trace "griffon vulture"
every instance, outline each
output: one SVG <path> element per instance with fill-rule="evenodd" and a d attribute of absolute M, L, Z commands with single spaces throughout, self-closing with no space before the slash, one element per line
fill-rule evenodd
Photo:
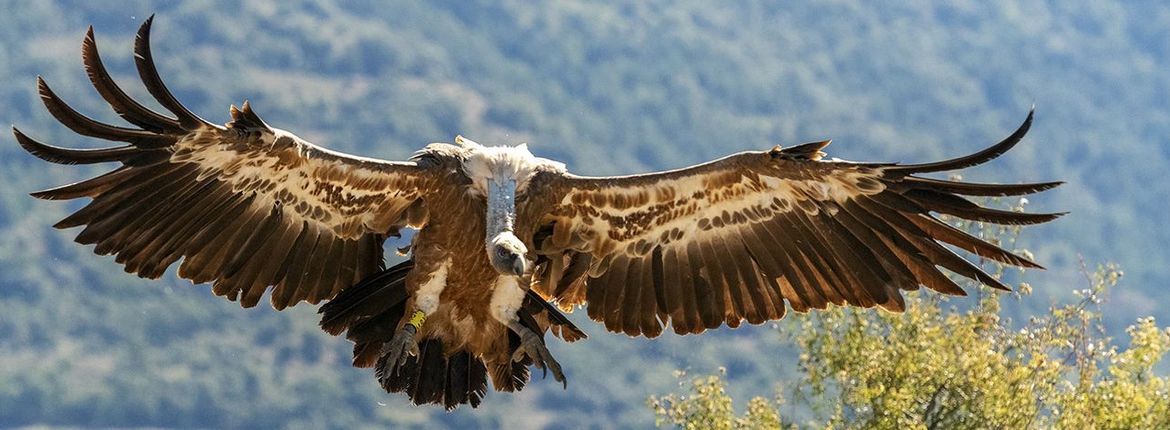
<path fill-rule="evenodd" d="M 560 312 L 580 305 L 609 331 L 653 338 L 668 327 L 680 335 L 783 318 L 787 308 L 802 312 L 834 304 L 903 310 L 902 291 L 925 287 L 946 294 L 965 294 L 940 268 L 1002 290 L 1008 287 L 944 246 L 948 244 L 987 259 L 1016 266 L 1039 267 L 1036 263 L 947 225 L 933 214 L 1000 224 L 1036 224 L 1061 215 L 1021 213 L 984 208 L 960 196 L 1010 196 L 1041 192 L 1058 182 L 1011 185 L 965 183 L 925 178 L 917 174 L 957 170 L 986 162 L 1012 148 L 1027 132 L 1033 115 L 1001 143 L 965 157 L 924 164 L 860 163 L 823 159 L 826 141 L 738 154 L 684 169 L 629 176 L 587 177 L 570 174 L 562 163 L 533 156 L 526 147 L 484 146 L 457 136 L 454 144 L 432 143 L 400 163 L 331 152 L 262 121 L 246 101 L 222 127 L 189 112 L 164 86 L 151 58 L 149 18 L 140 28 L 134 47 L 136 67 L 147 90 L 170 114 L 155 112 L 132 99 L 115 84 L 101 62 L 91 28 L 81 50 L 89 79 L 115 112 L 134 127 L 109 125 L 87 117 L 68 106 L 38 77 L 40 96 L 54 118 L 80 135 L 126 143 L 104 149 L 73 149 L 42 144 L 14 128 L 19 145 L 41 159 L 60 164 L 119 163 L 117 169 L 87 180 L 32 194 L 50 200 L 90 198 L 89 204 L 54 225 L 59 228 L 84 227 L 76 238 L 141 277 L 156 279 L 179 260 L 178 275 L 250 308 L 268 291 L 275 309 L 323 301 L 321 328 L 355 342 L 353 365 L 372 368 L 385 390 L 406 393 L 416 404 L 479 405 L 489 381 L 497 391 L 520 390 L 529 379 L 529 366 L 547 370 L 564 383 L 563 371 L 545 346 L 547 332 L 569 343 L 586 336 Z M 385 269 L 382 243 L 403 228 L 417 229 L 404 263 Z"/>

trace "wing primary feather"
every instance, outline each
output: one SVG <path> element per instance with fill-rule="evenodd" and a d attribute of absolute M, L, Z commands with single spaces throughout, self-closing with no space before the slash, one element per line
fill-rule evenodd
<path fill-rule="evenodd" d="M 902 179 L 902 183 L 910 187 L 944 193 L 949 193 L 972 196 L 1017 196 L 1037 193 L 1051 189 L 1064 184 L 1060 181 L 1037 183 L 1011 184 L 990 184 L 959 182 L 909 176 Z"/>
<path fill-rule="evenodd" d="M 116 251 L 118 255 L 115 261 L 124 265 L 130 256 L 134 256 L 138 249 L 134 245 L 145 235 L 161 224 L 166 224 L 172 215 L 187 208 L 184 200 L 193 193 L 197 193 L 205 184 L 190 180 L 195 174 L 194 169 L 172 182 L 167 182 L 157 186 L 157 191 L 132 205 L 128 205 L 117 211 L 103 214 L 104 218 L 90 224 L 85 230 L 93 229 L 96 235 L 86 234 L 84 230 L 77 238 L 91 237 L 99 241 L 95 252 L 105 253 L 109 251 Z M 136 272 L 136 267 L 126 266 L 127 271 Z"/>
<path fill-rule="evenodd" d="M 130 145 L 117 147 L 94 149 L 74 149 L 54 146 L 42 143 L 30 138 L 13 126 L 12 130 L 17 143 L 28 152 L 41 159 L 55 164 L 90 164 L 125 160 L 130 157 L 141 153 L 141 149 Z"/>
<path fill-rule="evenodd" d="M 843 299 L 848 304 L 864 307 L 871 307 L 879 302 L 878 298 L 872 296 L 864 284 L 858 281 L 855 275 L 849 268 L 850 264 L 842 260 L 840 245 L 827 242 L 821 228 L 816 225 L 812 219 L 816 215 L 809 215 L 799 209 L 793 212 L 794 216 L 799 221 L 801 228 L 800 235 L 806 239 L 805 245 L 808 252 L 806 256 L 820 260 L 824 263 L 815 266 L 823 274 L 829 282 L 812 291 L 822 293 L 827 301 L 833 303 L 835 299 Z"/>
<path fill-rule="evenodd" d="M 179 249 L 178 244 L 186 243 L 201 225 L 193 221 L 212 208 L 218 208 L 224 200 L 217 200 L 227 196 L 221 188 L 212 186 L 200 190 L 191 207 L 179 211 L 159 229 L 157 234 L 145 235 L 141 237 L 150 237 L 149 241 L 145 240 L 139 246 L 137 254 L 128 259 L 138 262 L 138 275 L 146 278 L 155 279 L 163 275 L 167 268 L 179 258 Z"/>
<path fill-rule="evenodd" d="M 932 191 L 919 189 L 907 192 L 904 196 L 925 208 L 941 213 L 951 215 L 970 220 L 1012 225 L 1024 225 L 1037 224 L 1052 221 L 1066 213 L 1036 214 L 1001 210 L 982 207 L 959 196 Z"/>
<path fill-rule="evenodd" d="M 934 239 L 942 241 L 960 248 L 979 256 L 1003 263 L 1022 267 L 1044 269 L 1039 264 L 1010 252 L 1000 247 L 980 239 L 928 215 L 902 214 L 908 219 L 930 235 Z"/>
<path fill-rule="evenodd" d="M 164 84 L 160 77 L 153 60 L 150 45 L 150 32 L 153 20 L 153 15 L 142 24 L 137 33 L 134 46 L 135 62 L 140 76 L 149 93 L 164 107 L 176 115 L 181 126 L 186 130 L 194 130 L 205 127 L 216 127 L 189 110 L 178 101 Z"/>
<path fill-rule="evenodd" d="M 1000 142 L 988 148 L 967 156 L 930 163 L 899 165 L 885 167 L 884 171 L 888 173 L 911 174 L 956 170 L 981 164 L 996 158 L 1012 148 L 1021 140 L 1028 131 L 1033 121 L 1034 109 L 1031 109 L 1023 123 L 1009 136 Z"/>
<path fill-rule="evenodd" d="M 36 192 L 30 193 L 31 196 L 41 199 L 52 200 L 69 200 L 84 197 L 93 197 L 108 191 L 119 184 L 127 178 L 137 175 L 137 171 L 123 165 L 117 169 L 87 180 Z"/>
<path fill-rule="evenodd" d="M 897 255 L 897 250 L 881 239 L 880 235 L 874 228 L 858 218 L 850 208 L 851 202 L 846 202 L 841 207 L 835 219 L 851 232 L 861 245 L 865 247 L 892 278 L 892 282 L 897 289 L 905 289 L 910 290 L 917 289 L 917 283 L 915 275 L 905 266 Z"/>
<path fill-rule="evenodd" d="M 140 130 L 121 127 L 102 123 L 85 116 L 70 107 L 56 95 L 42 78 L 38 76 L 37 83 L 41 100 L 49 112 L 60 122 L 73 131 L 81 135 L 103 139 L 127 142 L 142 148 L 159 148 L 172 145 L 175 141 L 173 137 Z"/>
<path fill-rule="evenodd" d="M 912 244 L 934 265 L 941 266 L 960 275 L 998 289 L 1010 291 L 1009 287 L 951 251 L 933 240 L 923 231 L 900 214 L 880 204 L 872 203 L 867 199 L 858 200 L 868 210 L 874 212 L 893 227 L 901 232 L 901 236 Z"/>
<path fill-rule="evenodd" d="M 119 188 L 113 188 L 100 194 L 100 198 L 95 197 L 89 204 L 58 222 L 54 224 L 54 228 L 64 229 L 84 225 L 94 220 L 99 215 L 107 211 L 117 210 L 119 206 L 131 204 L 143 195 L 149 195 L 153 190 L 143 184 L 149 182 L 140 180 L 142 178 L 151 178 L 157 175 L 168 175 L 178 172 L 171 166 L 157 165 L 139 169 L 132 169 L 127 171 L 127 175 L 123 178 L 110 178 L 111 181 L 118 180 L 118 184 L 111 184 L 107 186 L 127 184 Z"/>
<path fill-rule="evenodd" d="M 843 208 L 846 212 L 879 234 L 875 234 L 911 272 L 918 283 L 940 292 L 947 294 L 965 296 L 966 292 L 949 278 L 936 269 L 935 264 L 926 259 L 924 255 L 897 230 L 887 222 L 880 219 L 855 202 L 848 202 Z"/>
<path fill-rule="evenodd" d="M 107 101 L 117 114 L 127 121 L 149 131 L 158 132 L 183 132 L 178 121 L 158 113 L 142 105 L 127 95 L 116 83 L 108 73 L 101 60 L 97 47 L 92 26 L 90 26 L 83 44 L 82 52 L 83 62 L 90 80 L 100 95 Z"/>
<path fill-rule="evenodd" d="M 79 243 L 87 244 L 99 241 L 107 242 L 103 244 L 99 243 L 98 248 L 103 248 L 103 245 L 111 245 L 120 241 L 109 242 L 106 240 L 122 231 L 132 230 L 155 214 L 156 208 L 168 203 L 173 196 L 182 188 L 183 181 L 194 177 L 194 171 L 186 169 L 174 169 L 165 176 L 174 180 L 156 181 L 145 184 L 139 188 L 138 192 L 126 199 L 109 206 L 107 210 L 95 213 L 94 218 L 76 238 Z M 94 205 L 100 202 L 95 200 Z M 100 255 L 105 255 L 104 250 Z"/>

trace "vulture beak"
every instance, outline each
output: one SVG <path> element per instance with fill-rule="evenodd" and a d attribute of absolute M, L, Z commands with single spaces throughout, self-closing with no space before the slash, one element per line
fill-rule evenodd
<path fill-rule="evenodd" d="M 500 273 L 504 275 L 517 276 L 522 276 L 527 272 L 529 265 L 526 256 L 526 248 L 520 240 L 509 230 L 498 235 L 492 240 L 493 244 L 491 250 L 490 259 L 494 268 Z"/>

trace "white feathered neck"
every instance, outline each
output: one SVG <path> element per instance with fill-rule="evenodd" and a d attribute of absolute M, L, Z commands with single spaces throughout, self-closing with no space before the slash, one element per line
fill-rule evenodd
<path fill-rule="evenodd" d="M 484 146 L 458 135 L 454 141 L 459 145 L 468 150 L 468 154 L 463 163 L 464 172 L 473 180 L 476 189 L 482 194 L 487 190 L 487 180 L 493 180 L 500 183 L 515 181 L 517 192 L 523 191 L 527 185 L 533 174 L 541 170 L 565 171 L 565 164 L 534 156 L 528 149 L 526 143 L 514 147 L 502 146 Z"/>

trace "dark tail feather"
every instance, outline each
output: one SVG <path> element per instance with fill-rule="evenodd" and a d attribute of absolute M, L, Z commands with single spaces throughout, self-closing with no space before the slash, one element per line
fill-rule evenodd
<path fill-rule="evenodd" d="M 413 262 L 408 260 L 363 279 L 357 284 L 344 290 L 334 299 L 321 307 L 322 320 L 321 327 L 326 331 L 335 335 L 345 332 L 347 339 L 355 343 L 353 365 L 357 367 L 374 367 L 376 377 L 387 392 L 401 392 L 407 394 L 415 405 L 442 404 L 448 411 L 462 404 L 479 405 L 487 389 L 487 369 L 481 360 L 464 350 L 445 355 L 441 342 L 437 339 L 421 339 L 419 343 L 419 355 L 410 357 L 402 366 L 391 366 L 382 352 L 382 346 L 391 340 L 406 311 L 405 278 L 413 267 Z"/>
<path fill-rule="evenodd" d="M 335 298 L 322 306 L 318 312 L 322 317 L 320 324 L 323 330 L 333 335 L 338 335 L 359 321 L 382 313 L 403 303 L 406 299 L 405 278 L 413 267 L 412 260 L 407 260 L 394 266 L 369 276 L 358 283 L 341 291 Z"/>
<path fill-rule="evenodd" d="M 973 154 L 952 159 L 929 163 L 902 165 L 892 166 L 885 168 L 885 172 L 908 174 L 912 174 L 945 171 L 956 170 L 984 163 L 1001 155 L 1012 148 L 1022 139 L 1029 129 L 1032 123 L 1034 112 L 1033 108 L 1028 114 L 1024 122 L 1011 135 L 995 145 Z"/>
<path fill-rule="evenodd" d="M 207 121 L 201 118 L 189 110 L 178 101 L 164 84 L 154 64 L 150 48 L 150 31 L 154 16 L 152 15 L 143 24 L 138 31 L 134 48 L 136 65 L 141 78 L 148 91 L 161 105 L 177 116 L 180 124 L 184 129 L 193 130 L 212 125 Z"/>
<path fill-rule="evenodd" d="M 388 392 L 402 392 L 408 395 L 415 405 L 432 404 L 442 404 L 448 410 L 452 410 L 461 404 L 469 404 L 474 408 L 480 404 L 487 389 L 487 370 L 482 361 L 466 351 L 458 351 L 448 356 L 444 354 L 441 341 L 437 339 L 423 339 L 419 345 L 419 355 L 410 357 L 402 366 L 392 366 L 382 356 L 377 362 L 375 374 L 384 389 Z"/>
<path fill-rule="evenodd" d="M 530 372 L 528 367 L 531 363 L 530 359 L 525 358 L 522 362 L 510 361 L 492 364 L 491 375 L 492 383 L 496 390 L 507 392 L 518 392 L 524 387 L 530 378 Z"/>

